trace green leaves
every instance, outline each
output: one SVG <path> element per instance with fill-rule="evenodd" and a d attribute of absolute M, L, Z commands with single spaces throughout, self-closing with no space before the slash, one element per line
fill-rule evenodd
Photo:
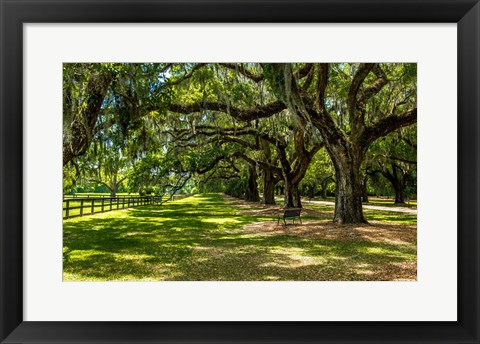
<path fill-rule="evenodd" d="M 311 150 L 318 144 L 341 139 L 349 144 L 354 143 L 362 131 L 362 120 L 367 127 L 377 124 L 387 116 L 400 114 L 416 106 L 416 64 L 381 63 L 368 70 L 358 88 L 355 109 L 361 116 L 360 125 L 352 122 L 348 104 L 352 83 L 362 66 L 357 63 L 332 63 L 328 64 L 304 63 L 279 64 L 275 63 L 108 63 L 90 64 L 63 64 L 64 132 L 68 144 L 78 134 L 71 129 L 71 124 L 77 119 L 85 129 L 78 145 L 83 145 L 75 152 L 85 178 L 99 178 L 109 184 L 113 177 L 130 179 L 128 185 L 133 191 L 172 184 L 176 176 L 182 178 L 189 174 L 204 174 L 215 188 L 226 187 L 241 188 L 240 182 L 247 179 L 249 165 L 256 164 L 257 173 L 266 166 L 276 171 L 277 179 L 282 179 L 280 159 L 291 165 L 289 170 L 295 170 L 302 152 Z M 333 167 L 326 152 L 320 151 L 312 161 L 304 178 L 304 185 L 318 185 L 327 177 L 333 175 Z M 93 120 L 84 115 L 85 106 L 100 97 L 88 87 L 92 79 L 108 76 L 115 76 L 107 88 L 98 114 Z M 412 153 L 405 140 L 393 144 L 389 138 L 386 142 L 372 145 L 372 153 L 379 151 L 376 158 L 388 154 L 406 160 Z M 66 170 L 65 185 L 72 186 L 75 180 Z M 394 147 L 395 151 L 386 153 L 384 146 Z M 372 141 L 364 137 L 365 147 Z M 202 132 L 202 128 L 209 128 L 208 133 Z M 245 128 L 251 131 L 239 134 Z"/>

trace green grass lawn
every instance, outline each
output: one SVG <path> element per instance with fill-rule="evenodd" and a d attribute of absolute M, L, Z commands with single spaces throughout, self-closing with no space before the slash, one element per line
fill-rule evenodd
<path fill-rule="evenodd" d="M 388 223 L 392 223 L 410 225 L 417 225 L 417 214 L 410 214 L 391 212 L 379 210 L 364 209 L 364 215 L 367 221 L 379 221 Z"/>
<path fill-rule="evenodd" d="M 407 203 L 403 204 L 396 204 L 394 203 L 394 199 L 382 199 L 373 197 L 369 197 L 369 201 L 368 204 L 375 205 L 387 206 L 398 207 L 415 207 L 417 206 L 417 202 L 416 200 L 404 201 Z"/>
<path fill-rule="evenodd" d="M 147 206 L 64 220 L 63 277 L 65 281 L 88 281 L 125 280 L 134 281 L 187 280 L 245 281 L 250 280 L 384 280 L 401 274 L 402 266 L 416 264 L 416 244 L 411 242 L 383 242 L 361 237 L 355 240 L 348 237 L 332 238 L 328 235 L 314 236 L 319 231 L 336 231 L 316 224 L 332 222 L 324 219 L 312 221 L 308 230 L 302 232 L 299 226 L 277 226 L 272 216 L 239 214 L 244 208 L 218 194 L 193 196 L 159 206 Z M 404 214 L 379 214 L 375 212 L 365 216 L 385 221 L 387 230 L 395 232 L 395 216 L 403 223 Z M 264 226 L 274 230 L 248 230 L 249 226 Z M 254 203 L 248 210 L 257 208 Z M 308 231 L 315 231 L 311 236 Z"/>

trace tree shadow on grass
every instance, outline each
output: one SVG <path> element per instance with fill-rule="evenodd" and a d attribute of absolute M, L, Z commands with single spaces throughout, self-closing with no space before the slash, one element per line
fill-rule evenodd
<path fill-rule="evenodd" d="M 235 215 L 237 209 L 228 204 L 218 195 L 210 195 L 203 199 L 182 200 L 162 207 L 146 206 L 100 217 L 91 216 L 64 222 L 64 280 L 214 280 L 218 281 L 281 280 L 356 280 L 385 279 L 382 267 L 416 261 L 415 247 L 411 245 L 395 245 L 364 240 L 353 244 L 340 240 L 304 238 L 285 234 L 269 236 L 260 235 L 243 230 L 245 225 L 272 219 L 256 216 Z"/>
<path fill-rule="evenodd" d="M 406 224 L 417 225 L 417 215 L 415 214 L 397 213 L 393 213 L 385 211 L 369 210 L 364 210 L 364 214 L 367 221 L 378 221 L 394 223 L 401 224 Z"/>

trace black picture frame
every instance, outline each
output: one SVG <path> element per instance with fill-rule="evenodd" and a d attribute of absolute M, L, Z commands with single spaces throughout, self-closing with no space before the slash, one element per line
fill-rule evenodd
<path fill-rule="evenodd" d="M 81 0 L 67 1 L 45 0 L 0 0 L 1 46 L 0 74 L 1 82 L 0 105 L 0 286 L 0 343 L 222 343 L 226 342 L 245 343 L 330 343 L 390 342 L 401 343 L 480 343 L 479 326 L 479 196 L 479 156 L 480 6 L 477 0 L 339 0 L 335 1 L 327 0 L 187 0 L 97 1 Z M 457 23 L 458 37 L 458 321 L 452 322 L 158 322 L 23 322 L 23 100 L 23 23 L 52 23 L 56 22 L 69 23 L 184 22 L 264 22 L 268 23 L 309 22 L 354 22 Z"/>

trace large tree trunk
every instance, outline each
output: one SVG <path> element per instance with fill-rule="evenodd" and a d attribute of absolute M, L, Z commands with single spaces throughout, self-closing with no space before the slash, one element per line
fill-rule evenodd
<path fill-rule="evenodd" d="M 285 195 L 284 194 L 284 187 L 283 185 L 280 185 L 276 186 L 276 192 L 277 196 Z"/>
<path fill-rule="evenodd" d="M 301 198 L 299 190 L 298 184 L 293 183 L 285 178 L 285 206 L 288 208 L 302 208 Z"/>
<path fill-rule="evenodd" d="M 118 187 L 117 183 L 117 179 L 116 175 L 114 175 L 111 182 L 110 183 L 110 188 L 109 186 L 110 192 L 110 196 L 111 198 L 115 198 Z"/>
<path fill-rule="evenodd" d="M 382 173 L 386 179 L 390 182 L 395 193 L 395 204 L 405 204 L 405 198 L 404 193 L 405 187 L 404 178 L 403 174 L 400 178 L 399 173 L 404 173 L 393 163 L 391 163 L 392 169 L 391 173 L 388 169 Z"/>
<path fill-rule="evenodd" d="M 351 148 L 347 148 L 339 146 L 331 146 L 328 150 L 334 163 L 336 180 L 335 187 L 335 205 L 334 222 L 339 223 L 367 223 L 363 215 L 362 202 L 362 186 L 360 174 L 360 167 L 363 157 L 360 151 Z"/>
<path fill-rule="evenodd" d="M 327 184 L 326 182 L 323 186 L 322 184 L 322 197 L 325 201 L 326 200 L 328 195 L 327 194 Z"/>
<path fill-rule="evenodd" d="M 265 166 L 264 166 L 262 170 L 263 184 L 263 204 L 275 204 L 275 187 L 277 180 L 276 181 L 274 170 Z M 264 139 L 258 138 L 261 145 L 265 161 L 270 164 L 272 163 L 272 153 L 270 147 L 270 143 Z M 255 123 L 258 124 L 258 122 Z"/>
<path fill-rule="evenodd" d="M 63 166 L 76 157 L 85 153 L 89 146 L 94 132 L 93 132 L 105 97 L 112 82 L 116 75 L 115 72 L 110 72 L 92 75 L 87 86 L 85 105 L 80 113 L 75 117 L 71 123 L 65 123 L 63 139 Z"/>
<path fill-rule="evenodd" d="M 249 165 L 249 173 L 247 187 L 245 194 L 245 200 L 248 201 L 257 202 L 260 200 L 258 191 L 257 178 L 256 167 L 254 166 Z"/>
<path fill-rule="evenodd" d="M 321 186 L 321 193 L 322 199 L 327 199 L 327 194 L 329 181 L 331 178 L 329 177 L 324 179 L 323 179 L 320 184 Z"/>
<path fill-rule="evenodd" d="M 367 185 L 368 175 L 365 175 L 363 179 L 362 188 L 362 202 L 364 203 L 368 203 L 369 201 L 368 196 Z"/>
<path fill-rule="evenodd" d="M 308 192 L 308 197 L 312 199 L 315 197 L 316 190 L 315 185 L 311 185 L 310 187 L 309 185 Z"/>
<path fill-rule="evenodd" d="M 275 204 L 275 185 L 276 183 L 274 174 L 272 170 L 266 168 L 264 169 L 263 170 L 263 203 L 266 204 Z"/>
<path fill-rule="evenodd" d="M 405 204 L 404 189 L 401 185 L 397 185 L 394 189 L 395 189 L 395 204 Z"/>

